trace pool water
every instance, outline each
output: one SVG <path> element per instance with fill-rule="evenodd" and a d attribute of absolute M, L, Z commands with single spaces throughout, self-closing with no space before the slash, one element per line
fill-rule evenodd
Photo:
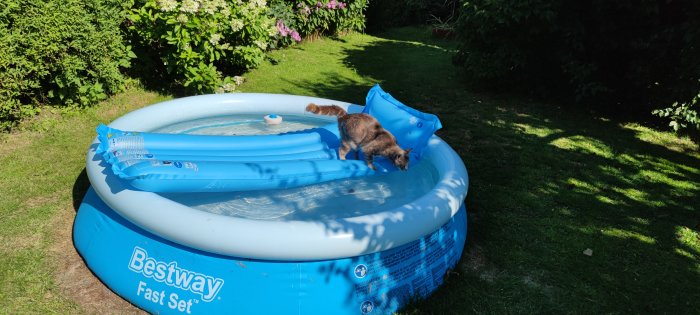
<path fill-rule="evenodd" d="M 409 170 L 404 172 L 398 171 L 383 175 L 340 180 L 289 189 L 222 193 L 170 193 L 161 195 L 179 203 L 199 210 L 217 214 L 248 219 L 289 221 L 296 220 L 329 220 L 370 214 L 393 209 L 412 202 L 432 189 L 438 181 L 438 174 L 430 162 L 419 161 L 410 163 Z M 334 121 L 321 118 L 285 115 L 281 125 L 268 125 L 262 120 L 262 116 L 237 115 L 200 119 L 176 124 L 155 130 L 155 132 L 221 135 L 256 135 L 281 133 L 323 126 Z"/>
<path fill-rule="evenodd" d="M 275 134 L 303 130 L 316 127 L 324 126 L 335 121 L 332 119 L 328 119 L 302 116 L 284 115 L 282 124 L 276 125 L 266 124 L 262 115 L 232 115 L 230 116 L 220 116 L 200 119 L 182 122 L 160 128 L 153 132 L 170 133 L 199 134 L 204 135 L 256 135 Z"/>

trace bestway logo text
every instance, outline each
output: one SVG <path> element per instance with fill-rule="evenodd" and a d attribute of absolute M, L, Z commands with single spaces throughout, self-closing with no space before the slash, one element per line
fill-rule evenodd
<path fill-rule="evenodd" d="M 159 261 L 153 258 L 149 257 L 147 251 L 139 247 L 135 247 L 128 268 L 133 271 L 144 275 L 144 276 L 166 284 L 169 286 L 175 287 L 192 292 L 201 296 L 203 301 L 209 302 L 213 300 L 221 289 L 224 284 L 224 279 L 216 278 L 182 268 L 178 267 L 177 262 L 174 261 L 168 262 Z"/>

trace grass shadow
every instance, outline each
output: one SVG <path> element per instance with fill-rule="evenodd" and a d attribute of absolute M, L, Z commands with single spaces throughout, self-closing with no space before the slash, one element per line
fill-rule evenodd
<path fill-rule="evenodd" d="M 298 94 L 300 85 L 312 95 L 362 104 L 370 82 L 378 82 L 396 98 L 415 108 L 439 115 L 444 127 L 437 134 L 447 141 L 463 159 L 470 173 L 470 189 L 466 202 L 469 213 L 469 239 L 463 262 L 446 284 L 427 300 L 413 304 L 404 311 L 411 313 L 688 313 L 700 308 L 700 223 L 697 216 L 700 199 L 700 155 L 697 148 L 689 144 L 668 145 L 640 127 L 620 124 L 569 108 L 565 111 L 552 105 L 476 93 L 465 89 L 458 70 L 450 62 L 455 46 L 454 42 L 431 38 L 427 29 L 404 28 L 383 33 L 375 40 L 349 45 L 338 55 L 343 65 L 367 80 L 358 80 L 330 71 L 321 71 L 322 80 L 289 75 L 281 79 L 288 87 L 279 92 Z M 83 171 L 73 186 L 74 207 L 89 187 Z M 593 250 L 590 256 L 582 253 L 587 249 Z"/>
<path fill-rule="evenodd" d="M 425 30 L 397 29 L 378 37 L 384 39 L 346 50 L 343 62 L 363 77 L 373 78 L 395 97 L 415 108 L 438 114 L 445 128 L 438 132 L 462 157 L 470 172 L 470 190 L 466 203 L 470 214 L 469 239 L 478 239 L 486 263 L 450 283 L 427 302 L 415 304 L 415 311 L 437 313 L 471 309 L 497 313 L 568 312 L 686 312 L 699 306 L 700 291 L 693 289 L 700 279 L 700 255 L 698 237 L 698 206 L 700 202 L 700 155 L 692 145 L 675 150 L 645 137 L 644 128 L 620 124 L 569 109 L 565 112 L 553 105 L 473 93 L 464 89 L 458 70 L 449 63 L 455 43 L 429 38 Z M 336 79 L 321 84 L 299 81 L 295 84 L 311 84 L 318 95 L 330 97 L 358 93 L 350 80 Z M 589 247 L 595 253 L 590 257 L 581 253 Z"/>
<path fill-rule="evenodd" d="M 72 201 L 74 210 L 77 212 L 90 186 L 90 182 L 86 172 L 86 168 L 83 168 L 80 173 L 75 180 L 72 189 Z"/>

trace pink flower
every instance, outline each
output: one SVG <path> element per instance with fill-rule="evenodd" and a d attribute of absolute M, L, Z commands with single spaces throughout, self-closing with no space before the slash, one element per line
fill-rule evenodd
<path fill-rule="evenodd" d="M 317 2 L 316 6 L 317 8 L 321 8 L 323 6 L 322 2 Z"/>
<path fill-rule="evenodd" d="M 288 35 L 289 31 L 288 26 L 287 28 L 281 20 L 278 20 L 276 26 L 276 27 L 279 32 L 281 36 L 285 37 Z"/>
<path fill-rule="evenodd" d="M 340 9 L 344 9 L 347 5 L 348 4 L 344 3 L 340 2 L 338 6 Z"/>
<path fill-rule="evenodd" d="M 291 38 L 297 42 L 300 42 L 301 40 L 300 34 L 295 30 L 294 29 L 291 33 Z"/>

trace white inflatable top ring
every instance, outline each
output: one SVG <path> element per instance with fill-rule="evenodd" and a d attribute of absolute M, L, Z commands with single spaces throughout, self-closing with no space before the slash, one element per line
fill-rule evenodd
<path fill-rule="evenodd" d="M 105 163 L 99 155 L 95 155 L 96 139 L 87 154 L 86 170 L 93 188 L 104 202 L 127 220 L 167 240 L 208 252 L 243 258 L 307 261 L 359 256 L 400 246 L 435 231 L 457 213 L 466 195 L 468 183 L 466 168 L 458 155 L 440 138 L 432 136 L 424 155 L 436 168 L 439 178 L 433 189 L 411 203 L 390 210 L 364 215 L 328 220 L 304 221 L 270 221 L 246 219 L 215 214 L 194 209 L 154 193 L 136 190 L 105 169 Z M 236 93 L 197 96 L 177 99 L 152 105 L 132 112 L 112 122 L 109 127 L 133 131 L 150 131 L 180 122 L 222 115 L 275 113 L 287 115 L 312 115 L 304 111 L 308 103 L 340 105 L 351 113 L 362 111 L 362 106 L 320 98 L 277 94 L 256 94 Z"/>

